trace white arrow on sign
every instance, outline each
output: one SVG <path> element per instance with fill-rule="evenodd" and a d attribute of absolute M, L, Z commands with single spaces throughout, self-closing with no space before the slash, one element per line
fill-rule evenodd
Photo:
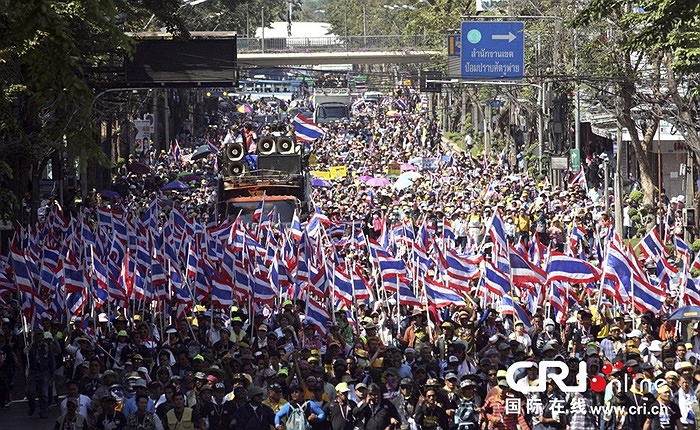
<path fill-rule="evenodd" d="M 516 39 L 516 36 L 511 32 L 507 33 L 509 34 L 498 35 L 500 34 L 495 34 L 491 36 L 492 40 L 506 40 L 509 42 L 511 42 Z"/>

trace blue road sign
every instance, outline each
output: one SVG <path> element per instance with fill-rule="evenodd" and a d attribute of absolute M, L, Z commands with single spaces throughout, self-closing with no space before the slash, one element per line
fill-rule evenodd
<path fill-rule="evenodd" d="M 524 22 L 462 22 L 461 47 L 461 77 L 467 79 L 499 78 L 510 80 L 521 80 L 524 74 Z"/>

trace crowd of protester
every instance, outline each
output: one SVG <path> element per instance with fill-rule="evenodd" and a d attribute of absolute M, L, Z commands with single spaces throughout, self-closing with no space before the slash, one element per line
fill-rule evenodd
<path fill-rule="evenodd" d="M 700 429 L 700 407 L 694 390 L 700 387 L 700 335 L 697 324 L 686 327 L 668 319 L 678 303 L 676 294 L 669 294 L 660 314 L 642 314 L 601 307 L 597 294 L 575 285 L 579 305 L 571 308 L 566 324 L 553 321 L 550 307 L 537 307 L 527 322 L 502 313 L 471 293 L 467 306 L 442 309 L 399 306 L 391 299 L 355 303 L 351 310 L 336 309 L 331 324 L 322 332 L 307 320 L 304 300 L 286 300 L 277 307 L 249 315 L 246 302 L 220 312 L 198 304 L 190 315 L 162 327 L 157 322 L 163 317 L 150 311 L 74 316 L 68 325 L 58 317 L 41 321 L 42 327 L 26 334 L 17 301 L 2 309 L 3 322 L 0 337 L 0 404 L 10 405 L 9 389 L 17 373 L 25 370 L 30 415 L 46 416 L 53 402 L 62 410 L 55 429 L 145 430 L 158 429 L 418 430 L 533 429 L 539 430 L 628 429 Z M 386 227 L 399 222 L 416 226 L 426 217 L 438 233 L 450 219 L 457 248 L 476 252 L 486 235 L 486 225 L 495 208 L 502 214 L 509 241 L 526 244 L 535 237 L 546 246 L 564 251 L 574 221 L 584 233 L 581 250 L 585 258 L 595 259 L 594 245 L 613 228 L 599 184 L 591 184 L 590 190 L 553 186 L 543 179 L 530 177 L 525 168 L 494 157 L 481 159 L 444 144 L 437 121 L 421 107 L 419 94 L 406 94 L 407 108 L 391 118 L 381 106 L 330 127 L 326 137 L 310 146 L 316 160 L 312 171 L 346 165 L 349 176 L 313 190 L 314 202 L 334 222 L 361 221 L 367 236 L 377 238 Z M 214 155 L 184 165 L 165 152 L 149 154 L 149 174 L 130 172 L 131 159 L 113 179 L 118 197 L 107 198 L 91 192 L 91 206 L 109 205 L 142 211 L 166 183 L 180 179 L 184 168 L 187 189 L 162 194 L 204 225 L 213 215 L 217 177 Z M 386 177 L 391 163 L 417 166 L 418 174 L 403 188 L 369 186 L 360 176 Z M 540 362 L 562 362 L 570 372 L 557 380 L 554 368 L 539 369 Z M 568 394 L 561 389 L 576 386 L 582 362 L 588 375 L 582 391 Z M 239 133 L 253 138 L 268 131 L 241 121 Z M 512 376 L 516 385 L 509 384 L 508 367 L 526 361 Z M 355 259 L 371 273 L 367 257 L 354 255 Z M 344 257 L 359 252 L 349 245 L 339 251 Z M 219 146 L 231 138 L 222 133 L 212 141 Z M 66 380 L 67 396 L 59 400 L 60 382 Z M 433 167 L 422 168 L 425 159 L 437 159 Z M 195 149 L 182 144 L 184 159 Z M 602 391 L 590 381 L 604 381 Z"/>

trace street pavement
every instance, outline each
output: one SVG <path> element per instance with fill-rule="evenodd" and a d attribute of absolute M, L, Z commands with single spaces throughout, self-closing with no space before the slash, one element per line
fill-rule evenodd
<path fill-rule="evenodd" d="M 50 408 L 48 414 L 48 418 L 40 418 L 38 409 L 31 417 L 27 415 L 28 409 L 28 403 L 24 393 L 24 381 L 23 372 L 18 371 L 15 377 L 14 386 L 12 393 L 12 403 L 10 407 L 0 409 L 0 429 L 5 430 L 53 430 L 56 420 L 60 414 L 60 407 L 57 405 Z M 61 399 L 65 396 L 61 395 Z"/>

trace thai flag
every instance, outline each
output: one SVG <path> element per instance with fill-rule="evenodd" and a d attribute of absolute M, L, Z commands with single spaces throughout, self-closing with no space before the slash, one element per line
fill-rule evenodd
<path fill-rule="evenodd" d="M 647 233 L 637 245 L 646 258 L 651 258 L 655 260 L 666 257 L 667 253 L 666 249 L 662 241 L 658 230 L 658 226 L 656 226 Z"/>
<path fill-rule="evenodd" d="M 313 202 L 314 209 L 314 213 L 312 217 L 317 219 L 326 227 L 330 226 L 332 223 L 330 219 L 323 213 L 320 207 L 319 207 L 314 203 Z"/>
<path fill-rule="evenodd" d="M 685 291 L 685 298 L 687 303 L 691 305 L 700 306 L 700 289 L 699 285 L 700 281 L 700 278 L 687 283 Z"/>
<path fill-rule="evenodd" d="M 408 270 L 405 262 L 401 259 L 392 256 L 377 243 L 373 240 L 370 240 L 370 251 L 379 270 L 382 277 L 393 276 L 397 275 L 408 276 Z"/>
<path fill-rule="evenodd" d="M 186 285 L 183 282 L 179 272 L 171 263 L 170 266 L 169 275 L 171 287 L 177 301 L 177 305 L 176 316 L 180 317 L 186 315 L 191 309 L 194 303 L 190 292 Z"/>
<path fill-rule="evenodd" d="M 362 270 L 360 266 L 356 266 L 350 273 L 352 279 L 353 287 L 353 293 L 356 300 L 360 302 L 367 300 L 374 301 L 374 296 L 367 280 L 362 273 Z"/>
<path fill-rule="evenodd" d="M 180 163 L 182 162 L 182 155 L 181 150 L 179 144 L 177 140 L 173 140 L 171 144 L 170 153 L 170 157 L 173 162 Z"/>
<path fill-rule="evenodd" d="M 326 264 L 319 261 L 318 264 L 309 264 L 310 276 L 310 280 L 308 286 L 311 292 L 315 294 L 320 297 L 327 297 L 329 292 L 328 290 L 329 278 L 327 274 Z"/>
<path fill-rule="evenodd" d="M 210 140 L 208 140 L 207 144 L 211 154 L 217 155 L 219 152 L 219 150 L 217 146 Z"/>
<path fill-rule="evenodd" d="M 614 243 L 610 243 L 606 257 L 603 263 L 603 271 L 605 274 L 606 281 L 611 280 L 614 285 L 614 297 L 621 303 L 629 303 L 633 280 L 633 269 L 630 263 L 619 248 Z"/>
<path fill-rule="evenodd" d="M 254 212 L 252 215 L 252 222 L 255 223 L 259 223 L 262 218 L 264 209 L 265 197 L 265 193 L 263 193 L 263 195 Z"/>
<path fill-rule="evenodd" d="M 313 141 L 322 138 L 325 134 L 325 130 L 300 114 L 297 114 L 291 123 L 295 126 L 295 131 L 296 139 L 305 142 Z"/>
<path fill-rule="evenodd" d="M 351 306 L 354 300 L 353 291 L 353 284 L 351 279 L 349 275 L 337 265 L 334 272 L 334 281 L 335 287 L 334 292 L 335 298 L 339 299 L 348 306 Z"/>
<path fill-rule="evenodd" d="M 352 110 L 358 110 L 363 107 L 365 106 L 365 102 L 364 98 L 359 98 L 359 99 L 355 101 L 352 105 Z"/>
<path fill-rule="evenodd" d="M 520 253 L 510 245 L 509 259 L 512 279 L 514 284 L 520 286 L 530 283 L 540 284 L 542 285 L 546 282 L 547 276 L 546 272 L 530 262 L 525 256 Z"/>
<path fill-rule="evenodd" d="M 683 258 L 684 263 L 690 261 L 692 255 L 692 251 L 690 248 L 681 238 L 674 234 L 673 238 L 674 240 L 674 245 L 677 251 Z"/>
<path fill-rule="evenodd" d="M 487 290 L 499 296 L 503 297 L 511 292 L 511 285 L 510 280 L 507 275 L 498 269 L 488 260 L 484 260 L 485 266 L 484 286 L 485 286 Z"/>
<path fill-rule="evenodd" d="M 698 252 L 695 257 L 694 261 L 692 262 L 691 269 L 695 269 L 700 271 L 700 252 Z"/>
<path fill-rule="evenodd" d="M 587 190 L 587 183 L 584 170 L 583 171 L 583 166 L 581 166 L 579 172 L 577 173 L 570 179 L 569 184 L 572 187 L 577 186 L 585 190 Z"/>
<path fill-rule="evenodd" d="M 302 234 L 303 234 L 299 217 L 297 211 L 295 210 L 292 221 L 291 228 L 291 232 L 290 236 L 296 243 L 300 243 L 302 239 Z"/>
<path fill-rule="evenodd" d="M 224 276 L 216 270 L 211 270 L 211 297 L 212 305 L 221 309 L 230 307 L 233 303 L 233 286 L 230 279 Z"/>
<path fill-rule="evenodd" d="M 191 279 L 195 279 L 197 273 L 197 269 L 199 264 L 199 254 L 196 252 L 193 241 L 191 241 L 188 247 L 188 251 L 186 269 L 187 278 Z"/>
<path fill-rule="evenodd" d="M 22 293 L 34 294 L 34 285 L 23 254 L 16 248 L 12 245 L 9 259 L 14 275 L 16 284 Z"/>
<path fill-rule="evenodd" d="M 395 102 L 397 106 L 400 110 L 405 110 L 407 106 L 407 105 L 404 99 L 399 98 L 395 100 Z"/>
<path fill-rule="evenodd" d="M 562 282 L 556 281 L 552 284 L 551 289 L 550 304 L 554 312 L 554 319 L 562 326 L 566 324 L 567 312 L 567 307 L 562 299 L 559 286 Z"/>
<path fill-rule="evenodd" d="M 503 220 L 502 220 L 499 209 L 497 209 L 491 219 L 488 231 L 493 243 L 493 250 L 492 257 L 496 264 L 499 270 L 509 275 L 511 269 L 508 257 L 508 244 L 505 232 Z"/>
<path fill-rule="evenodd" d="M 523 322 L 524 326 L 529 329 L 531 326 L 531 321 L 530 317 L 527 312 L 519 303 L 515 302 L 511 296 L 507 295 L 502 298 L 501 313 L 505 315 L 512 315 L 519 320 Z"/>
<path fill-rule="evenodd" d="M 574 283 L 581 283 L 585 284 L 590 282 L 594 282 L 600 279 L 601 275 L 601 271 L 589 263 L 585 261 L 556 252 L 552 252 L 546 270 L 548 274 L 547 283 L 558 280 Z"/>
<path fill-rule="evenodd" d="M 330 321 L 331 315 L 322 302 L 318 301 L 310 296 L 308 297 L 305 320 L 314 326 L 318 334 L 324 336 L 327 331 L 327 325 Z"/>
<path fill-rule="evenodd" d="M 569 237 L 569 254 L 575 257 L 578 249 L 578 245 L 585 236 L 587 232 L 579 226 L 577 222 L 574 222 Z"/>
<path fill-rule="evenodd" d="M 471 288 L 471 280 L 477 279 L 482 274 L 478 266 L 483 260 L 483 256 L 468 256 L 458 254 L 454 249 L 446 248 L 443 256 L 444 260 L 442 263 L 445 268 L 445 273 L 448 283 L 448 287 L 458 292 L 463 291 L 468 292 Z"/>
<path fill-rule="evenodd" d="M 64 271 L 64 279 L 66 291 L 68 293 L 81 292 L 86 289 L 86 284 L 83 272 L 83 270 L 79 268 L 74 253 L 69 253 L 64 259 L 63 263 Z"/>
<path fill-rule="evenodd" d="M 410 284 L 406 278 L 399 278 L 399 289 L 398 287 L 399 304 L 409 306 L 420 307 L 423 305 L 421 301 L 414 294 L 411 289 Z M 388 287 L 386 291 L 391 291 Z"/>
<path fill-rule="evenodd" d="M 450 305 L 461 306 L 466 306 L 466 303 L 463 298 L 452 290 L 447 288 L 440 283 L 429 276 L 424 277 L 424 291 L 428 304 L 435 306 L 436 308 L 449 307 Z"/>

